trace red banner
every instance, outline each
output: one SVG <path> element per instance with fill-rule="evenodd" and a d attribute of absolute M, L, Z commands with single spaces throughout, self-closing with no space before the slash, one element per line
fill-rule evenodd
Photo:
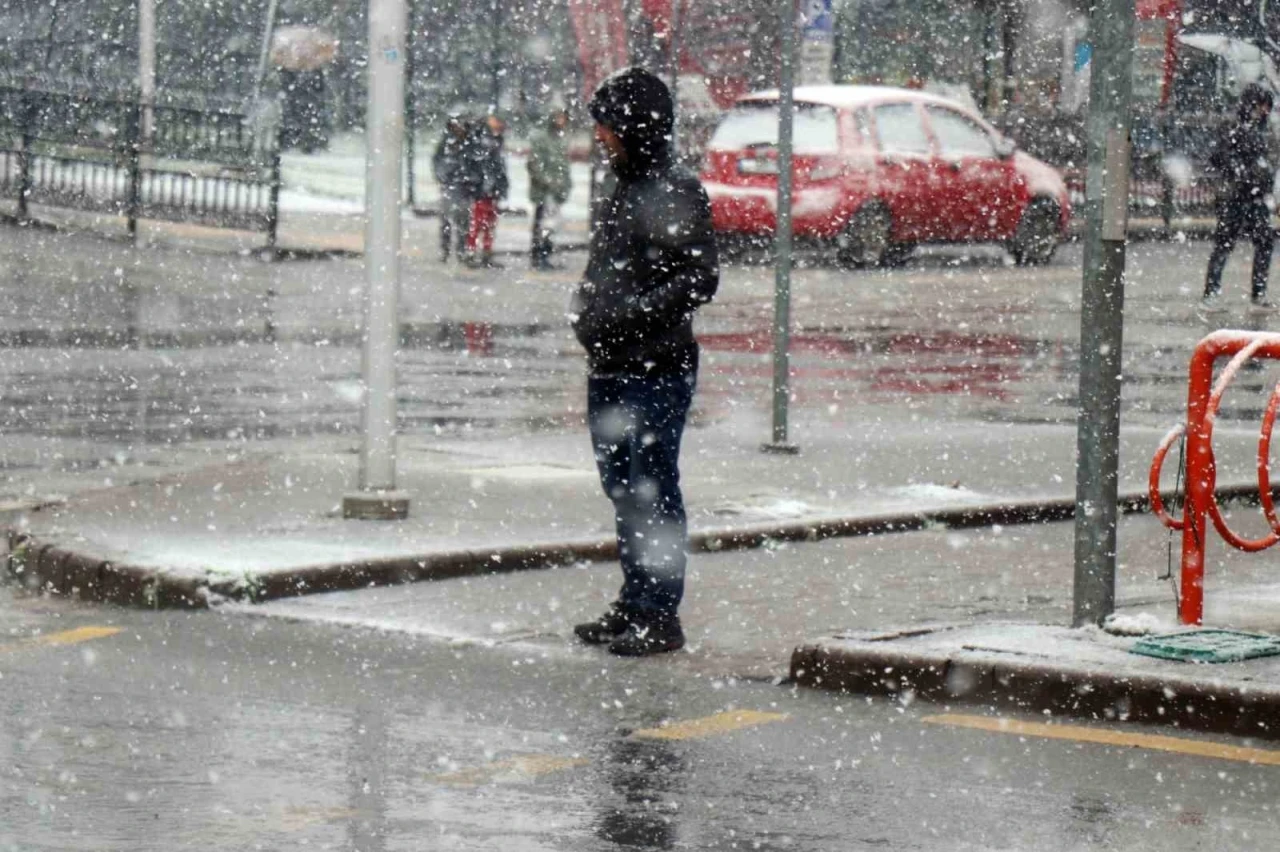
<path fill-rule="evenodd" d="M 583 88 L 584 99 L 588 99 L 605 76 L 629 64 L 629 49 L 627 41 L 627 23 L 622 0 L 569 0 L 569 10 L 577 38 L 580 60 L 584 71 Z"/>

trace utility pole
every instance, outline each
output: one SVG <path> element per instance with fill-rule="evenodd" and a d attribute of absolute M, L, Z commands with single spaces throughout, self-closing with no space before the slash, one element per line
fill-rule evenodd
<path fill-rule="evenodd" d="M 138 0 L 139 34 L 139 91 L 142 109 L 142 137 L 144 149 L 149 149 L 154 130 L 154 110 L 156 94 L 156 19 L 155 0 Z"/>
<path fill-rule="evenodd" d="M 493 0 L 491 9 L 492 19 L 491 90 L 492 111 L 495 115 L 499 108 L 501 89 L 502 66 L 501 41 L 503 23 L 502 18 L 502 0 Z"/>
<path fill-rule="evenodd" d="M 416 210 L 416 188 L 415 133 L 417 121 L 416 105 L 413 84 L 416 67 L 416 0 L 408 0 L 408 21 L 405 57 L 405 75 L 406 79 L 405 90 L 406 143 L 405 156 L 406 161 L 407 203 L 411 211 Z"/>
<path fill-rule="evenodd" d="M 264 23 L 264 30 L 260 48 L 259 59 L 254 79 L 253 98 L 255 106 L 261 95 L 261 90 L 265 77 L 270 50 L 270 46 L 278 4 L 278 0 L 269 0 Z"/>
<path fill-rule="evenodd" d="M 674 151 L 678 160 L 680 152 L 679 137 L 679 121 L 680 117 L 679 96 L 680 50 L 680 27 L 681 23 L 680 8 L 680 0 L 671 0 L 671 10 L 669 18 L 669 38 L 671 73 L 671 79 L 670 88 L 673 106 L 672 141 Z"/>
<path fill-rule="evenodd" d="M 404 70 L 407 20 L 406 0 L 370 0 L 367 140 L 365 263 L 366 279 L 363 360 L 364 393 L 363 428 L 359 492 L 345 496 L 342 509 L 346 518 L 393 520 L 408 517 L 409 495 L 396 490 L 396 395 L 395 358 L 399 332 L 397 306 L 400 285 L 401 175 L 404 136 L 405 75 Z"/>
<path fill-rule="evenodd" d="M 791 454 L 798 453 L 798 447 L 788 441 L 790 298 L 792 255 L 793 138 L 795 42 L 795 0 L 780 0 L 779 24 L 780 28 L 779 119 L 779 138 L 777 156 L 778 178 L 776 207 L 775 248 L 775 312 L 773 332 L 773 347 L 772 440 L 761 447 L 764 452 Z"/>
<path fill-rule="evenodd" d="M 1096 0 L 1089 21 L 1089 37 L 1093 46 L 1087 126 L 1088 152 L 1080 345 L 1080 374 L 1075 522 L 1074 626 L 1098 624 L 1114 611 L 1118 504 L 1118 472 L 1125 248 L 1129 183 L 1133 37 L 1135 13 L 1134 0 Z"/>
<path fill-rule="evenodd" d="M 46 73 L 50 73 L 55 44 L 55 38 L 58 26 L 59 8 L 59 0 L 51 0 L 49 5 L 50 9 L 50 22 L 48 34 L 46 41 L 43 69 Z"/>

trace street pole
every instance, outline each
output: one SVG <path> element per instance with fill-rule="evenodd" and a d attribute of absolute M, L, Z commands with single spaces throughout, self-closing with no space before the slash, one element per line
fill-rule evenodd
<path fill-rule="evenodd" d="M 1090 17 L 1089 32 L 1093 47 L 1087 127 L 1088 149 L 1080 345 L 1080 375 L 1075 522 L 1074 626 L 1099 624 L 1114 611 L 1115 597 L 1119 437 L 1125 248 L 1128 200 L 1132 82 L 1131 72 L 1135 10 L 1134 0 L 1097 0 Z"/>
<path fill-rule="evenodd" d="M 396 399 L 395 357 L 399 331 L 397 305 L 400 275 L 401 175 L 404 136 L 405 56 L 407 13 L 406 0 L 369 0 L 369 50 L 367 138 L 365 263 L 366 279 L 363 360 L 364 391 L 362 452 L 360 458 L 360 492 L 344 497 L 344 517 L 364 519 L 402 519 L 408 515 L 409 497 L 395 488 Z"/>
<path fill-rule="evenodd" d="M 253 100 L 255 107 L 261 95 L 261 89 L 265 78 L 270 49 L 270 44 L 279 0 L 269 0 L 265 16 L 263 37 L 260 48 L 259 59 L 255 74 L 253 90 Z"/>
<path fill-rule="evenodd" d="M 496 115 L 498 111 L 501 89 L 502 58 L 501 53 L 502 18 L 502 0 L 494 0 L 492 7 L 492 43 L 491 66 L 492 107 L 491 112 Z"/>
<path fill-rule="evenodd" d="M 154 128 L 154 110 L 156 91 L 156 33 L 155 0 L 138 0 L 139 36 L 139 88 L 142 110 L 142 137 L 144 150 L 149 150 Z"/>
<path fill-rule="evenodd" d="M 680 152 L 678 127 L 680 118 L 679 97 L 680 49 L 680 0 L 671 0 L 671 10 L 669 20 L 669 36 L 671 71 L 671 82 L 670 86 L 673 108 L 672 139 L 672 146 L 678 159 Z"/>
<path fill-rule="evenodd" d="M 50 5 L 50 24 L 48 34 L 46 41 L 43 69 L 46 74 L 50 73 L 55 44 L 55 38 L 58 28 L 59 6 L 59 0 L 51 0 Z"/>
<path fill-rule="evenodd" d="M 407 204 L 411 211 L 416 210 L 415 140 L 417 119 L 413 82 L 415 71 L 416 23 L 416 0 L 408 0 L 408 22 L 405 57 L 405 101 L 406 133 L 407 137 L 405 153 L 406 163 L 406 185 Z"/>
<path fill-rule="evenodd" d="M 772 440 L 761 447 L 765 452 L 795 454 L 799 448 L 788 441 L 790 291 L 792 259 L 793 134 L 795 41 L 795 0 L 780 0 L 780 43 L 778 173 L 775 238 L 775 312 L 773 332 L 773 347 Z"/>

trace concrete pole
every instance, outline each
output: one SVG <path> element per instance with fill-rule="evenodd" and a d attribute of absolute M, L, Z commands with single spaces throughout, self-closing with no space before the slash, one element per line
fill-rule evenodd
<path fill-rule="evenodd" d="M 144 147 L 149 149 L 154 130 L 154 108 L 156 93 L 156 0 L 138 0 L 139 34 L 139 90 L 142 108 L 142 136 Z"/>
<path fill-rule="evenodd" d="M 1135 9 L 1134 0 L 1097 0 L 1090 17 L 1089 36 L 1093 46 L 1087 127 L 1088 153 L 1080 346 L 1080 403 L 1078 431 L 1073 625 L 1099 624 L 1114 611 L 1118 504 L 1118 469 L 1125 250 L 1128 205 L 1132 78 L 1131 74 Z"/>
<path fill-rule="evenodd" d="M 799 448 L 788 440 L 790 298 L 792 258 L 793 135 L 795 42 L 795 0 L 780 0 L 780 43 L 778 177 L 775 240 L 775 314 L 773 332 L 773 420 L 771 441 L 761 447 L 766 452 L 794 454 Z"/>
<path fill-rule="evenodd" d="M 678 158 L 680 154 L 680 141 L 679 126 L 680 117 L 679 94 L 680 53 L 680 0 L 671 0 L 671 10 L 669 18 L 669 39 L 671 70 L 671 79 L 670 88 L 673 106 L 672 143 L 672 149 Z"/>
<path fill-rule="evenodd" d="M 344 517 L 367 519 L 402 519 L 408 515 L 409 496 L 395 489 L 396 394 L 395 359 L 399 331 L 397 303 L 399 294 L 401 217 L 401 175 L 404 135 L 405 76 L 404 71 L 407 19 L 406 0 L 369 0 L 369 53 L 367 139 L 365 260 L 366 276 L 363 370 L 364 379 L 363 444 L 360 460 L 360 492 L 344 498 Z"/>
<path fill-rule="evenodd" d="M 269 0 L 264 22 L 264 30 L 260 50 L 259 59 L 255 74 L 253 90 L 253 100 L 256 105 L 261 95 L 261 89 L 265 78 L 278 2 L 278 0 Z"/>

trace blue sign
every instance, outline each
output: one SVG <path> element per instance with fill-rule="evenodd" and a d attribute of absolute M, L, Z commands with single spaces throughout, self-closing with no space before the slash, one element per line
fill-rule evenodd
<path fill-rule="evenodd" d="M 1092 47 L 1090 43 L 1086 42 L 1081 42 L 1076 45 L 1074 53 L 1074 70 L 1078 72 L 1082 71 L 1090 63 L 1092 52 Z"/>
<path fill-rule="evenodd" d="M 802 10 L 803 17 L 804 37 L 809 38 L 815 38 L 830 37 L 834 32 L 835 15 L 833 9 L 833 0 L 805 0 Z"/>

